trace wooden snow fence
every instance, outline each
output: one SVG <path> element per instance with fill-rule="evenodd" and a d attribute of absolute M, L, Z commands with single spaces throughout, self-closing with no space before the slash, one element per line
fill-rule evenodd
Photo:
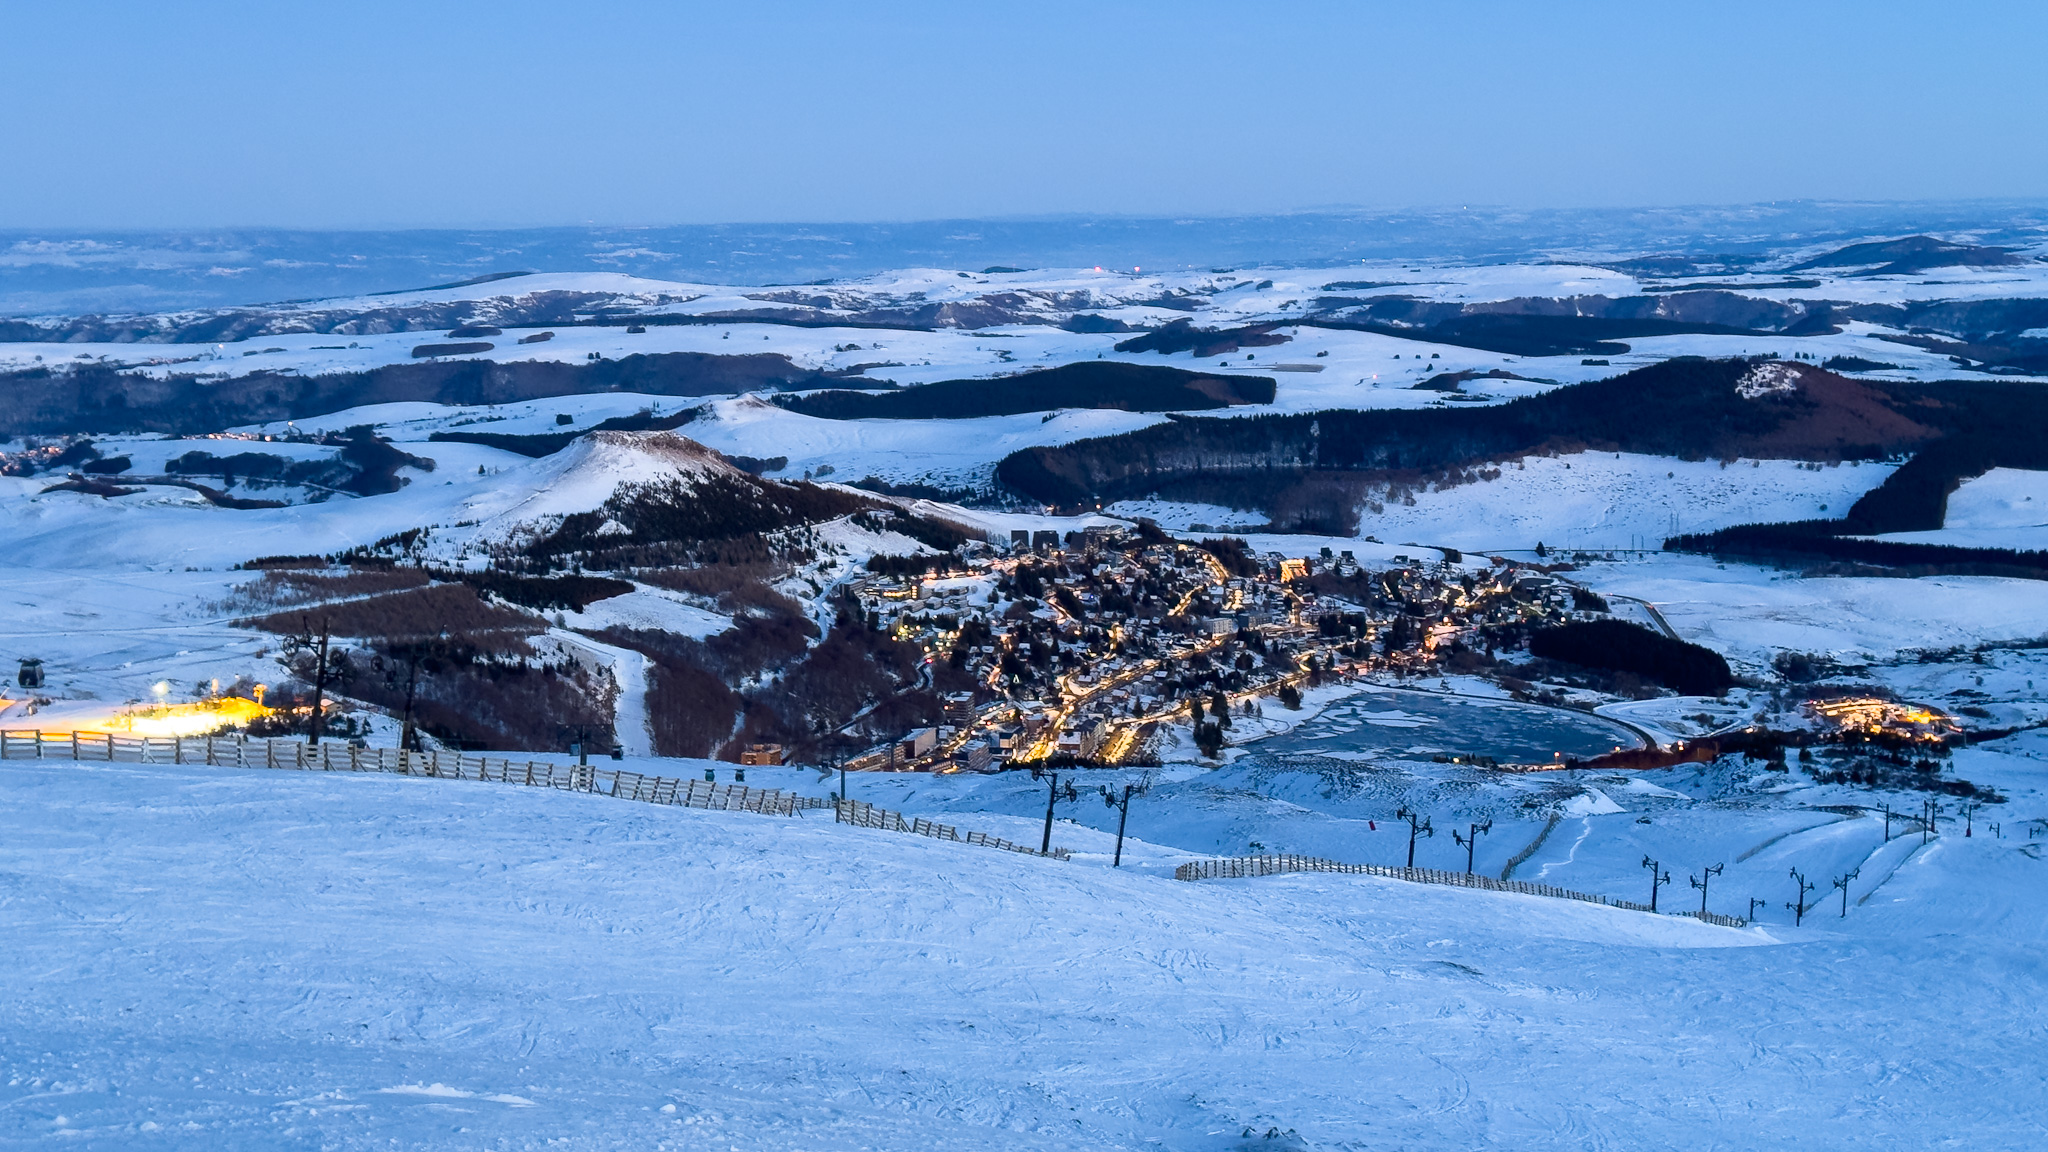
<path fill-rule="evenodd" d="M 1000 838 L 976 832 L 963 833 L 953 827 L 921 818 L 907 818 L 901 814 L 856 801 L 843 800 L 838 802 L 836 816 L 838 822 L 861 827 L 914 834 L 954 842 L 994 848 L 1017 853 L 1065 860 L 1070 858 L 1069 850 L 1056 847 L 1047 853 Z"/>
<path fill-rule="evenodd" d="M 360 747 L 336 741 L 315 745 L 293 739 L 249 740 L 231 737 L 144 737 L 98 732 L 57 733 L 10 729 L 0 732 L 0 759 L 46 759 L 325 771 L 374 772 L 554 788 L 657 804 L 785 816 L 830 806 L 830 801 L 741 785 L 645 775 L 622 770 L 494 756 Z"/>
<path fill-rule="evenodd" d="M 0 730 L 0 760 L 54 759 L 149 764 L 179 764 L 314 771 L 375 772 L 544 787 L 682 807 L 794 817 L 807 810 L 834 808 L 837 822 L 1066 861 L 1071 854 L 1062 847 L 1043 854 L 1025 845 L 852 801 L 834 801 L 741 785 L 654 776 L 590 766 L 491 756 L 361 747 L 332 741 L 315 746 L 296 739 L 253 740 L 236 737 L 145 737 L 99 732 L 41 732 L 34 730 Z"/>
<path fill-rule="evenodd" d="M 1420 883 L 1472 888 L 1579 901 L 1633 911 L 1651 912 L 1646 905 L 1544 885 L 1511 880 L 1499 880 L 1481 874 L 1367 864 L 1347 864 L 1322 858 L 1284 854 L 1208 859 L 1181 864 L 1174 873 L 1177 880 L 1233 879 L 1301 872 L 1322 872 L 1374 876 Z M 1724 927 L 1744 927 L 1745 919 L 1695 910 L 1668 914 L 1686 916 Z"/>

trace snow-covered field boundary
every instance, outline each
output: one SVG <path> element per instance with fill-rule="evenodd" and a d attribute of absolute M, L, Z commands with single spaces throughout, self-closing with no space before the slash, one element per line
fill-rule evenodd
<path fill-rule="evenodd" d="M 1027 845 L 850 800 L 832 801 L 769 789 L 661 776 L 575 764 L 365 747 L 335 742 L 318 745 L 291 739 L 253 740 L 216 737 L 140 737 L 101 732 L 45 732 L 38 730 L 0 730 L 0 760 L 70 759 L 74 761 L 193 765 L 311 771 L 370 772 L 550 788 L 663 805 L 795 817 L 807 810 L 833 808 L 835 823 L 902 833 L 1028 855 L 1066 860 L 1071 854 L 1061 847 L 1042 852 Z"/>
<path fill-rule="evenodd" d="M 839 822 L 861 827 L 908 833 L 927 837 L 1023 854 L 1066 860 L 1072 855 L 1067 849 L 1054 847 L 1042 852 L 1008 840 L 976 832 L 961 833 L 958 829 L 923 818 L 906 817 L 900 813 L 857 801 L 841 800 L 836 802 L 835 819 Z"/>
<path fill-rule="evenodd" d="M 1478 873 L 1367 864 L 1348 864 L 1324 858 L 1287 854 L 1275 854 L 1191 861 L 1177 866 L 1174 875 L 1176 880 L 1232 879 L 1305 872 L 1367 875 L 1418 883 L 1462 887 L 1578 901 L 1630 911 L 1652 913 L 1656 911 L 1647 905 L 1545 885 L 1509 880 L 1498 880 Z M 1730 928 L 1747 927 L 1745 919 L 1700 910 L 1671 913 Z"/>
<path fill-rule="evenodd" d="M 602 769 L 585 764 L 561 765 L 543 761 L 362 747 L 344 743 L 315 744 L 289 739 L 255 740 L 215 737 L 137 737 L 101 732 L 55 732 L 0 730 L 0 760 L 48 759 L 314 771 L 372 772 L 550 788 L 665 805 L 793 816 L 805 810 L 830 806 L 826 801 L 776 790 Z"/>
<path fill-rule="evenodd" d="M 830 801 L 769 789 L 659 776 L 587 765 L 366 747 L 332 742 L 318 745 L 290 739 L 252 740 L 216 737 L 135 737 L 108 732 L 0 731 L 0 760 L 62 760 L 314 771 L 368 772 L 551 788 L 662 805 L 796 817 L 806 810 L 833 808 L 835 823 L 916 835 L 949 842 L 1064 860 L 1071 856 L 1065 848 L 1042 851 L 1004 839 L 849 800 Z M 1652 912 L 1649 906 L 1543 885 L 1440 870 L 1343 863 L 1317 857 L 1278 855 L 1191 861 L 1176 868 L 1175 879 L 1238 878 L 1296 872 L 1343 873 L 1580 901 L 1631 911 Z M 1745 927 L 1742 919 L 1701 912 L 1695 918 L 1726 927 Z"/>

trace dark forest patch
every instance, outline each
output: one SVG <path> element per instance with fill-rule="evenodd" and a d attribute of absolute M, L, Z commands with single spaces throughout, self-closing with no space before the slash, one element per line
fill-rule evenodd
<path fill-rule="evenodd" d="M 1065 331 L 1086 334 L 1099 334 L 1122 333 L 1134 331 L 1134 327 L 1125 321 L 1092 313 L 1075 313 L 1058 326 Z"/>
<path fill-rule="evenodd" d="M 1837 355 L 1822 361 L 1822 367 L 1830 371 L 1841 372 L 1867 372 L 1898 369 L 1898 365 L 1886 362 L 1870 360 L 1855 356 Z"/>
<path fill-rule="evenodd" d="M 1412 386 L 1412 390 L 1422 390 L 1452 393 L 1462 393 L 1462 383 L 1477 379 L 1529 380 L 1530 379 L 1502 369 L 1495 368 L 1482 372 L 1470 369 L 1451 372 L 1438 373 Z M 1542 381 L 1549 384 L 1555 381 Z"/>
<path fill-rule="evenodd" d="M 410 356 L 416 359 L 434 357 L 471 355 L 492 351 L 495 347 L 491 342 L 472 342 L 434 343 L 417 345 L 411 349 Z"/>
<path fill-rule="evenodd" d="M 1948 497 L 1965 481 L 1997 467 L 2048 471 L 2048 395 L 2039 386 L 1985 381 L 1887 385 L 1897 404 L 1946 433 L 1942 439 L 1925 447 L 1837 519 L 1740 525 L 1713 532 L 1678 536 L 1666 542 L 1667 549 L 1767 560 L 1802 561 L 1824 560 L 1895 567 L 1919 574 L 1949 573 L 2039 577 L 2048 573 L 2048 553 L 1862 539 L 1858 537 L 1942 529 Z"/>
<path fill-rule="evenodd" d="M 1419 475 L 1532 453 L 1586 449 L 1635 452 L 1696 460 L 1744 455 L 1827 461 L 1876 458 L 1938 438 L 1935 410 L 1896 397 L 1874 385 L 1802 367 L 1799 388 L 1746 400 L 1735 387 L 1755 361 L 1678 358 L 1617 376 L 1482 408 L 1319 412 L 1224 419 L 1186 416 L 1131 433 L 1015 452 L 998 465 L 999 481 L 1039 501 L 1063 505 L 1151 495 L 1196 484 L 1233 507 L 1271 507 L 1285 492 L 1315 479 L 1340 474 Z"/>
<path fill-rule="evenodd" d="M 592 603 L 633 592 L 635 586 L 631 582 L 617 578 L 580 574 L 569 574 L 545 577 L 525 576 L 493 570 L 455 574 L 439 574 L 442 578 L 460 582 L 500 600 L 536 611 L 572 610 L 581 613 Z"/>
<path fill-rule="evenodd" d="M 1220 377 L 1171 368 L 1128 364 L 1114 361 L 1087 361 L 986 380 L 952 380 L 878 394 L 839 390 L 777 397 L 775 402 L 795 412 L 826 419 L 958 419 L 1077 408 L 1155 412 L 1216 409 L 1229 406 L 1271 403 L 1276 393 L 1276 382 L 1270 377 Z"/>
<path fill-rule="evenodd" d="M 1570 623 L 1533 632 L 1528 649 L 1533 656 L 1584 666 L 1631 673 L 1655 681 L 1685 695 L 1718 696 L 1733 685 L 1733 677 L 1724 659 L 1712 650 L 1675 639 L 1633 623 L 1614 619 Z"/>
<path fill-rule="evenodd" d="M 1862 274 L 1875 276 L 1918 272 L 1940 267 L 1991 267 L 2017 265 L 2026 260 L 2010 249 L 1943 241 L 1933 237 L 1921 235 L 1897 240 L 1854 244 L 1814 258 L 1792 267 L 1791 272 L 1825 268 L 1858 268 L 1874 265 L 1879 266 Z"/>
<path fill-rule="evenodd" d="M 1514 355 L 1615 355 L 1627 350 L 1618 340 L 1680 334 L 1718 334 L 1763 337 L 1808 335 L 1834 331 L 1843 318 L 1842 306 L 1826 301 L 1774 301 L 1743 293 L 1683 287 L 1666 293 L 1629 296 L 1516 297 L 1502 300 L 1457 303 L 1404 294 L 1367 297 L 1322 297 L 1313 302 L 1314 315 L 1300 325 L 1368 331 L 1410 340 L 1438 342 Z"/>
<path fill-rule="evenodd" d="M 0 436 L 47 435 L 77 432 L 207 432 L 237 425 L 299 419 L 373 403 L 424 402 L 456 406 L 502 404 L 558 396 L 611 392 L 693 397 L 814 386 L 826 379 L 776 354 L 716 355 L 697 353 L 664 353 L 571 363 L 542 361 L 436 360 L 389 365 L 366 371 L 307 376 L 262 371 L 221 380 L 179 375 L 157 378 L 96 365 L 56 369 L 40 367 L 0 375 Z"/>
<path fill-rule="evenodd" d="M 1764 336 L 1770 334 L 1726 325 L 1652 319 L 1496 314 L 1458 316 L 1417 329 L 1367 321 L 1349 321 L 1325 317 L 1301 321 L 1301 326 L 1370 332 L 1410 340 L 1452 345 L 1518 356 L 1596 355 L 1611 356 L 1626 354 L 1631 348 L 1617 340 L 1685 334 L 1707 334 Z"/>
<path fill-rule="evenodd" d="M 1176 320 L 1157 330 L 1116 344 L 1115 350 L 1121 352 L 1155 352 L 1167 355 L 1189 350 L 1198 358 L 1230 353 L 1246 347 L 1276 346 L 1291 341 L 1291 337 L 1276 331 L 1280 324 L 1262 324 L 1226 329 L 1196 329 L 1186 320 Z"/>
<path fill-rule="evenodd" d="M 360 425 L 321 437 L 317 443 L 341 449 L 326 459 L 298 461 L 277 453 L 244 452 L 223 456 L 200 450 L 189 451 L 166 462 L 165 470 L 169 475 L 219 477 L 225 490 L 238 480 L 287 485 L 300 485 L 360 496 L 378 495 L 397 491 L 404 483 L 395 473 L 404 466 L 431 473 L 436 466 L 433 460 L 412 455 L 392 446 L 389 441 L 376 436 L 370 425 Z"/>
<path fill-rule="evenodd" d="M 691 423 L 702 414 L 702 409 L 693 407 L 667 416 L 658 416 L 648 413 L 606 419 L 588 429 L 538 434 L 519 434 L 455 431 L 434 432 L 429 437 L 430 442 L 456 442 L 477 444 L 536 458 L 554 454 L 590 431 L 671 431 Z"/>

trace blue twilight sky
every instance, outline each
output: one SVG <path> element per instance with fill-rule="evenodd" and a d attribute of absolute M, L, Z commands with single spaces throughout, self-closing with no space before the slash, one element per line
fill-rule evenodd
<path fill-rule="evenodd" d="M 1737 203 L 1791 198 L 1938 199 L 2048 196 L 2048 5 L 2027 2 L 1397 3 L 741 3 L 211 3 L 0 0 L 5 163 L 0 163 L 0 228 L 303 227 L 895 220 L 1077 213 L 1214 215 L 1342 206 L 1596 206 Z"/>

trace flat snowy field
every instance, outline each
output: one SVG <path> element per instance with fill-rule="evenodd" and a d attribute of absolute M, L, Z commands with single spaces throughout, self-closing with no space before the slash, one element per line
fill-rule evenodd
<path fill-rule="evenodd" d="M 582 795 L 442 781 L 187 768 L 8 763 L 0 773 L 0 921 L 12 991 L 0 1006 L 0 1132 L 8 1143 L 141 1148 L 1211 1149 L 1396 1148 L 2036 1148 L 2047 1138 L 2048 1084 L 2039 1070 L 2043 866 L 2024 836 L 1944 838 L 1903 858 L 1879 897 L 1793 927 L 1739 930 L 1567 902 L 1328 875 L 1187 884 L 1147 871 L 1062 863 L 807 820 L 663 809 Z"/>

